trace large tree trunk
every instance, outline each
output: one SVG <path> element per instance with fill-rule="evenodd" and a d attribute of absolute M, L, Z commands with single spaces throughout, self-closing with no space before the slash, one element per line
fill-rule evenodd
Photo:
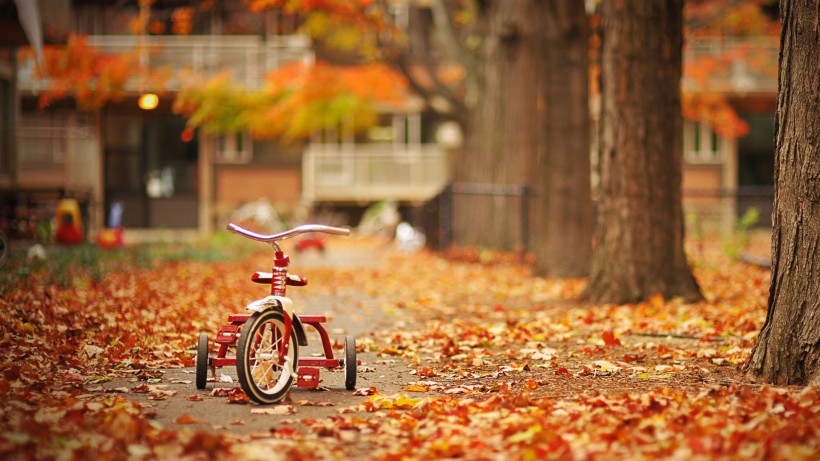
<path fill-rule="evenodd" d="M 537 114 L 537 97 L 538 85 L 536 67 L 536 54 L 543 51 L 538 48 L 537 0 L 490 0 L 479 3 L 477 22 L 478 36 L 481 41 L 478 68 L 479 94 L 468 95 L 468 117 L 463 152 L 455 165 L 454 178 L 456 185 L 453 200 L 453 238 L 456 244 L 492 247 L 512 250 L 521 244 L 528 229 L 522 229 L 522 197 L 515 195 L 516 188 L 527 184 L 533 159 L 537 156 L 540 135 Z M 468 188 L 468 184 L 495 187 Z"/>
<path fill-rule="evenodd" d="M 575 0 L 541 0 L 543 11 L 539 16 L 543 21 L 544 48 L 540 53 L 540 80 L 542 84 L 542 102 L 539 107 L 543 121 L 542 129 L 543 140 L 537 166 L 533 168 L 532 249 L 536 259 L 535 274 L 557 277 L 585 277 L 589 275 L 591 261 L 593 220 L 590 184 L 590 135 L 588 58 L 589 52 L 589 26 L 583 2 Z"/>
<path fill-rule="evenodd" d="M 658 292 L 666 298 L 681 297 L 687 300 L 702 299 L 700 290 L 688 266 L 683 247 L 684 228 L 681 191 L 682 127 L 680 90 L 682 47 L 682 0 L 657 1 L 635 0 L 603 0 L 602 101 L 603 106 L 600 160 L 601 190 L 591 277 L 587 294 L 596 302 L 628 303 L 647 299 Z"/>
<path fill-rule="evenodd" d="M 818 33 L 820 14 L 815 0 L 794 0 L 780 2 L 782 25 L 776 129 L 775 184 L 772 243 L 772 275 L 766 320 L 745 369 L 747 373 L 777 384 L 820 385 L 820 73 L 817 66 L 820 61 L 820 39 Z"/>

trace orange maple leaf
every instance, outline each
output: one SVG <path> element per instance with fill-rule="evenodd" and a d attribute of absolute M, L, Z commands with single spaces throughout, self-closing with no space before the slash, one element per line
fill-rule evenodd
<path fill-rule="evenodd" d="M 615 335 L 612 331 L 605 331 L 602 335 L 603 340 L 606 346 L 609 347 L 621 346 L 622 344 L 621 342 Z"/>

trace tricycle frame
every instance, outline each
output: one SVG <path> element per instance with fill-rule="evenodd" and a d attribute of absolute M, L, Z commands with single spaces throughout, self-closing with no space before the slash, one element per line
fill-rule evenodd
<path fill-rule="evenodd" d="M 344 359 L 335 358 L 332 348 L 332 343 L 324 324 L 327 320 L 326 316 L 320 315 L 296 315 L 295 318 L 299 320 L 293 322 L 293 327 L 296 331 L 296 336 L 300 346 L 307 346 L 308 344 L 305 331 L 303 325 L 309 325 L 317 331 L 320 337 L 325 358 L 299 358 L 298 366 L 322 367 L 331 369 L 344 366 Z M 236 356 L 228 356 L 229 347 L 236 345 L 242 326 L 252 314 L 229 314 L 228 319 L 229 324 L 221 327 L 214 342 L 220 345 L 216 357 L 210 357 L 208 363 L 209 367 L 216 368 L 236 365 Z"/>
<path fill-rule="evenodd" d="M 356 358 L 355 341 L 354 336 L 346 336 L 344 358 L 335 358 L 330 337 L 324 325 L 328 321 L 325 315 L 298 315 L 293 312 L 291 299 L 287 297 L 286 286 L 305 286 L 308 279 L 288 273 L 289 259 L 276 242 L 309 232 L 320 232 L 341 235 L 349 235 L 348 229 L 317 225 L 305 225 L 274 235 L 259 234 L 230 223 L 227 230 L 254 240 L 271 244 L 275 252 L 272 272 L 255 272 L 251 278 L 252 282 L 270 284 L 270 295 L 246 305 L 246 309 L 252 312 L 229 314 L 227 323 L 220 327 L 214 340 L 219 346 L 215 356 L 210 356 L 208 339 L 205 333 L 200 334 L 197 350 L 196 369 L 196 387 L 203 390 L 209 381 L 216 382 L 216 368 L 227 366 L 236 366 L 242 388 L 251 399 L 258 403 L 276 403 L 284 397 L 294 380 L 298 387 L 315 388 L 319 386 L 319 368 L 334 369 L 343 367 L 345 374 L 345 387 L 349 390 L 355 389 L 357 365 L 361 362 Z M 324 357 L 298 358 L 298 347 L 308 345 L 305 324 L 311 327 L 320 335 Z M 273 347 L 279 355 L 271 355 L 258 349 L 265 328 L 276 340 L 267 340 L 268 349 Z M 242 338 L 242 331 L 245 327 L 255 334 L 253 339 Z M 270 319 L 274 319 L 283 328 L 265 325 Z M 272 382 L 277 389 L 268 393 L 268 387 Z M 236 348 L 236 354 L 230 357 L 229 352 L 232 347 Z M 292 369 L 294 357 L 298 369 Z M 263 314 L 269 311 L 274 311 L 280 314 Z M 258 363 L 262 371 L 254 369 Z M 266 375 L 279 375 L 272 379 Z M 292 336 L 296 344 L 290 344 Z M 241 356 L 244 362 L 237 363 Z M 262 388 L 257 382 L 261 378 Z"/>

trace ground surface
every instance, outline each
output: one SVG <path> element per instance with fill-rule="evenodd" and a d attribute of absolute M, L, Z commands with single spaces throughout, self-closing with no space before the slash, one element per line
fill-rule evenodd
<path fill-rule="evenodd" d="M 0 378 L 2 429 L 0 456 L 10 459 L 97 458 L 112 454 L 133 459 L 200 459 L 230 456 L 239 459 L 683 459 L 816 459 L 820 453 L 820 399 L 815 388 L 766 387 L 740 374 L 765 317 L 769 269 L 729 259 L 723 242 L 695 241 L 687 245 L 691 262 L 706 299 L 694 304 L 658 297 L 633 305 L 592 305 L 579 299 L 586 281 L 537 278 L 512 255 L 467 249 L 443 255 L 399 252 L 387 243 L 353 239 L 332 244 L 326 253 L 292 254 L 294 272 L 308 277 L 310 285 L 289 291 L 300 313 L 328 315 L 330 335 L 338 341 L 347 334 L 356 335 L 361 363 L 356 393 L 343 389 L 341 371 L 322 371 L 322 390 L 293 390 L 287 402 L 269 406 L 251 405 L 239 390 L 232 367 L 217 369 L 218 382 L 201 391 L 194 388 L 193 360 L 198 333 L 214 334 L 227 317 L 267 291 L 247 281 L 251 272 L 269 267 L 269 253 L 257 253 L 236 262 L 171 261 L 142 269 L 136 260 L 127 269 L 99 274 L 93 269 L 55 271 L 23 279 L 1 299 L 4 357 Z M 757 237 L 742 248 L 766 259 L 768 241 Z"/>

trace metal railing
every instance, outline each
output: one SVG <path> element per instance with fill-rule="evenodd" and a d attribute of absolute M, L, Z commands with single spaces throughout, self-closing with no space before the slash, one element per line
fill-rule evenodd
<path fill-rule="evenodd" d="M 302 166 L 303 182 L 303 197 L 310 201 L 366 201 L 396 200 L 420 202 L 435 196 L 444 188 L 448 180 L 448 165 L 446 153 L 440 146 L 432 144 L 400 145 L 388 143 L 371 144 L 311 144 L 304 153 Z"/>

